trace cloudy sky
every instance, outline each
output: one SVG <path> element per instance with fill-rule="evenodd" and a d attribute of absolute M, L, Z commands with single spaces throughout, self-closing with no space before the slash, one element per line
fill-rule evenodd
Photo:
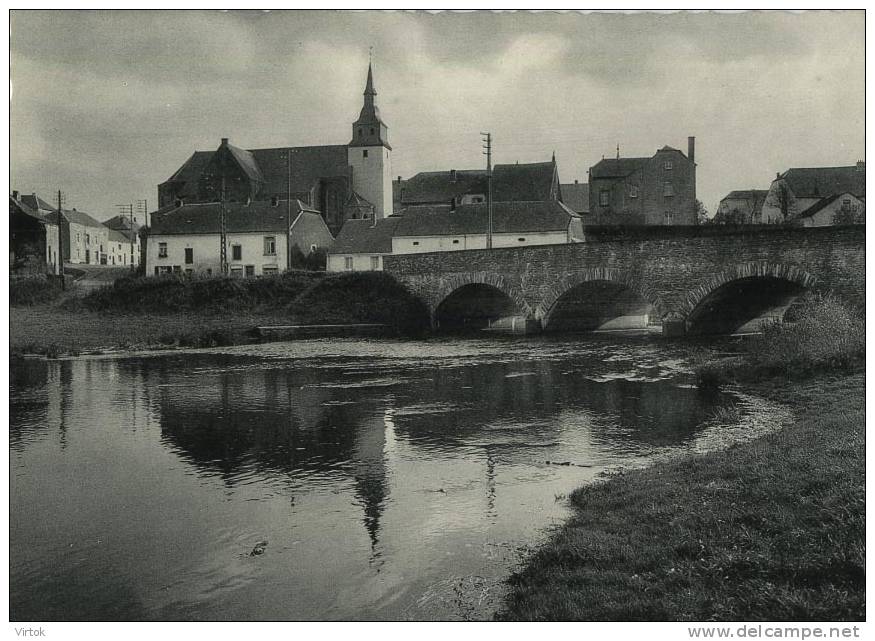
<path fill-rule="evenodd" d="M 377 98 L 393 149 L 393 174 L 406 177 L 423 170 L 481 167 L 480 131 L 493 132 L 495 163 L 548 160 L 555 149 L 562 183 L 585 178 L 587 169 L 605 155 L 644 156 L 667 144 L 685 150 L 687 136 L 697 136 L 698 192 L 710 212 L 730 189 L 767 188 L 775 173 L 793 166 L 848 165 L 864 157 L 864 12 L 705 14 L 459 14 L 299 12 L 151 12 L 15 11 L 11 17 L 11 188 L 48 197 L 57 188 L 66 191 L 69 206 L 84 209 L 103 221 L 116 213 L 115 204 L 147 198 L 154 209 L 158 183 L 167 179 L 195 150 L 215 149 L 223 136 L 245 148 L 347 143 L 361 104 L 369 47 L 373 47 Z"/>

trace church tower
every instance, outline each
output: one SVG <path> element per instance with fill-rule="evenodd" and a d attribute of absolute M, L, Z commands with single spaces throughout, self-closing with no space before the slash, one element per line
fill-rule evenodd
<path fill-rule="evenodd" d="M 375 101 L 376 92 L 374 88 L 372 68 L 369 64 L 366 86 L 364 93 L 364 102 L 359 117 L 352 125 L 352 139 L 348 146 L 348 162 L 352 169 L 353 190 L 360 196 L 373 204 L 375 218 L 383 218 L 392 214 L 392 190 L 391 147 L 388 142 L 388 128 L 381 119 Z"/>

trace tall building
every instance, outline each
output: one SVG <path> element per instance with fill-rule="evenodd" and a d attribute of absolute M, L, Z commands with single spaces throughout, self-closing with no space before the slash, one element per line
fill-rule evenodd
<path fill-rule="evenodd" d="M 381 218 L 392 214 L 391 148 L 388 142 L 388 128 L 381 118 L 377 107 L 372 68 L 369 64 L 362 109 L 357 120 L 352 124 L 353 138 L 348 144 L 298 147 L 276 147 L 261 149 L 245 149 L 232 145 L 228 138 L 222 138 L 219 147 L 212 151 L 196 151 L 164 182 L 158 185 L 159 212 L 190 203 L 219 202 L 224 195 L 226 202 L 244 202 L 282 200 L 288 202 L 297 200 L 318 211 L 335 235 L 348 218 Z"/>

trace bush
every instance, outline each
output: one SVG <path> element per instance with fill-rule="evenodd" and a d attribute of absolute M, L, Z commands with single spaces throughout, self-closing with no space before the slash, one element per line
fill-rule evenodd
<path fill-rule="evenodd" d="M 183 311 L 226 311 L 230 308 L 246 307 L 254 310 L 275 307 L 283 308 L 303 291 L 322 278 L 324 274 L 306 271 L 292 271 L 277 275 L 244 279 L 225 276 L 208 277 L 169 275 L 144 277 L 128 276 L 116 280 L 112 285 L 89 293 L 84 300 L 88 309 L 161 313 L 169 313 Z"/>
<path fill-rule="evenodd" d="M 803 299 L 792 308 L 792 322 L 775 322 L 764 325 L 762 334 L 749 340 L 743 357 L 713 361 L 700 365 L 696 370 L 698 385 L 703 388 L 713 388 L 734 380 L 746 380 L 766 376 L 806 377 L 825 370 L 850 370 L 862 364 L 865 359 L 865 322 L 861 313 L 831 294 L 815 293 Z"/>
<path fill-rule="evenodd" d="M 30 275 L 26 276 L 16 276 L 10 277 L 10 304 L 16 306 L 26 306 L 53 301 L 61 295 L 61 288 L 59 278 L 45 275 Z"/>
<path fill-rule="evenodd" d="M 421 331 L 428 326 L 428 311 L 424 303 L 408 291 L 390 275 L 380 272 L 354 272 L 329 276 L 305 292 L 289 306 L 289 311 L 300 323 L 374 323 L 385 324 L 400 332 L 408 333 Z"/>

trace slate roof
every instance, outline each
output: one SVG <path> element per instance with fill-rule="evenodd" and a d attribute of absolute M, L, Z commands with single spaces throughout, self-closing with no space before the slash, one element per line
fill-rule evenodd
<path fill-rule="evenodd" d="M 395 230 L 395 237 L 485 234 L 487 230 L 488 220 L 488 209 L 486 204 L 458 205 L 453 212 L 448 206 L 423 206 L 410 208 L 406 210 Z M 493 233 L 528 233 L 567 230 L 571 220 L 580 217 L 559 201 L 544 201 L 542 202 L 513 202 L 493 203 Z"/>
<path fill-rule="evenodd" d="M 493 202 L 540 201 L 550 200 L 552 188 L 556 171 L 556 164 L 552 161 L 540 163 L 512 164 L 503 164 L 495 165 L 493 172 Z"/>
<path fill-rule="evenodd" d="M 21 193 L 18 201 L 33 210 L 40 210 L 57 211 L 56 207 L 53 206 L 42 199 L 35 194 L 26 195 Z"/>
<path fill-rule="evenodd" d="M 640 157 L 637 158 L 603 159 L 591 168 L 590 172 L 591 178 L 615 178 L 628 176 L 642 168 L 651 158 Z"/>
<path fill-rule="evenodd" d="M 120 214 L 105 221 L 103 224 L 107 227 L 111 229 L 120 231 L 124 233 L 130 233 L 131 225 L 130 217 L 124 214 Z M 134 220 L 133 225 L 133 229 L 136 233 L 142 226 Z"/>
<path fill-rule="evenodd" d="M 24 202 L 21 197 L 17 200 L 10 194 L 10 214 L 15 207 L 19 212 L 36 220 L 42 223 L 57 226 L 57 217 L 51 213 L 38 211 L 32 208 Z"/>
<path fill-rule="evenodd" d="M 729 199 L 740 200 L 755 200 L 764 199 L 768 193 L 768 190 L 752 189 L 748 190 L 733 190 L 720 201 Z"/>
<path fill-rule="evenodd" d="M 226 231 L 230 233 L 249 232 L 284 232 L 302 211 L 318 213 L 298 200 L 292 200 L 290 222 L 287 201 L 279 201 L 278 205 L 274 205 L 269 201 L 254 201 L 250 204 L 242 203 L 226 203 Z M 211 234 L 220 234 L 220 219 L 221 205 L 217 203 L 204 203 L 202 204 L 188 204 L 153 213 L 150 235 Z"/>
<path fill-rule="evenodd" d="M 260 194 L 286 196 L 291 185 L 292 198 L 300 198 L 309 193 L 319 178 L 341 177 L 349 178 L 348 154 L 347 145 L 310 146 L 306 147 L 287 147 L 245 150 L 228 144 L 229 149 L 249 177 L 260 185 Z M 174 191 L 183 199 L 197 197 L 197 183 L 201 174 L 214 155 L 216 151 L 196 151 L 165 183 L 177 183 L 181 185 Z M 290 167 L 287 155 L 291 156 Z"/>
<path fill-rule="evenodd" d="M 384 219 L 373 220 L 351 219 L 346 221 L 337 237 L 333 246 L 327 253 L 331 254 L 390 254 L 392 250 L 392 238 L 396 228 L 403 218 L 392 216 Z"/>
<path fill-rule="evenodd" d="M 487 194 L 487 176 L 485 170 L 455 170 L 455 181 L 450 171 L 421 172 L 400 184 L 400 188 L 403 192 L 403 197 L 399 198 L 402 203 L 449 203 L 454 197 L 458 199 L 465 194 Z"/>
<path fill-rule="evenodd" d="M 130 244 L 130 239 L 124 234 L 117 230 L 110 228 L 108 235 L 108 240 L 111 242 L 115 242 L 122 243 L 128 245 Z"/>
<path fill-rule="evenodd" d="M 103 224 L 85 212 L 74 209 L 70 210 L 64 209 L 63 212 L 64 217 L 70 222 L 91 227 L 99 227 L 104 228 Z"/>
<path fill-rule="evenodd" d="M 786 181 L 796 198 L 823 198 L 838 193 L 848 192 L 860 198 L 865 197 L 865 167 L 859 169 L 855 166 L 848 166 L 844 167 L 792 168 L 783 173 L 780 178 Z"/>
<path fill-rule="evenodd" d="M 561 184 L 562 201 L 572 210 L 579 214 L 584 213 L 589 213 L 589 183 L 579 183 Z"/>

